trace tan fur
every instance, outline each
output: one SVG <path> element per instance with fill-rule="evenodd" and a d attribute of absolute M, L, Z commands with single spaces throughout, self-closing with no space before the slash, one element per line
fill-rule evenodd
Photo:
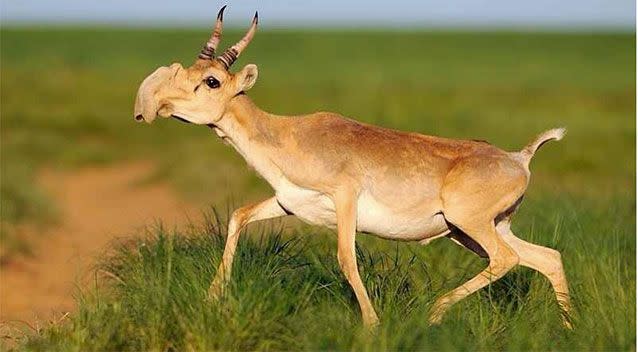
<path fill-rule="evenodd" d="M 441 297 L 433 307 L 430 322 L 437 323 L 452 304 L 501 277 L 517 264 L 528 266 L 541 272 L 550 279 L 562 308 L 569 312 L 568 289 L 558 251 L 528 243 L 515 237 L 509 229 L 509 221 L 528 185 L 530 174 L 527 166 L 533 154 L 544 141 L 562 138 L 563 130 L 550 130 L 519 152 L 507 152 L 482 141 L 457 140 L 397 131 L 361 123 L 333 113 L 323 112 L 299 116 L 277 116 L 259 109 L 243 92 L 253 86 L 257 76 L 257 66 L 249 65 L 236 74 L 230 73 L 216 60 L 199 60 L 188 69 L 176 64 L 157 70 L 141 84 L 135 108 L 135 117 L 151 123 L 157 115 L 167 117 L 173 115 L 196 124 L 207 125 L 240 153 L 245 159 L 275 190 L 275 196 L 263 202 L 238 209 L 231 218 L 223 260 L 209 291 L 210 297 L 218 297 L 229 279 L 240 228 L 253 221 L 293 214 L 310 223 L 337 228 L 339 263 L 359 302 L 365 324 L 372 327 L 378 319 L 358 272 L 354 247 L 356 230 L 395 240 L 428 242 L 435 238 L 449 236 L 461 243 L 475 243 L 474 250 L 491 258 L 488 268 L 460 287 Z M 211 75 L 221 82 L 221 88 L 211 89 L 203 82 Z"/>

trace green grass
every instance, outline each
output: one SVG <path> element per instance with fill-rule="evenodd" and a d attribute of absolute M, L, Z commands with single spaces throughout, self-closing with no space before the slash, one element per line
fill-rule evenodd
<path fill-rule="evenodd" d="M 426 321 L 428 310 L 436 297 L 460 284 L 485 265 L 483 261 L 447 241 L 439 241 L 426 248 L 417 245 L 389 243 L 366 236 L 359 247 L 358 258 L 365 283 L 383 323 L 373 336 L 362 330 L 356 299 L 340 273 L 334 253 L 334 237 L 308 229 L 283 237 L 276 227 L 253 227 L 240 243 L 229 296 L 219 302 L 206 302 L 205 294 L 223 250 L 225 227 L 213 218 L 203 227 L 187 233 L 173 233 L 158 229 L 146 238 L 119 248 L 99 266 L 101 272 L 109 272 L 106 287 L 84 293 L 80 298 L 80 310 L 70 323 L 49 329 L 23 346 L 25 350 L 253 350 L 603 350 L 625 351 L 635 349 L 635 238 L 623 229 L 634 225 L 634 211 L 616 207 L 608 208 L 556 198 L 528 202 L 533 211 L 523 211 L 533 222 L 515 226 L 536 242 L 558 248 L 563 251 L 574 300 L 574 331 L 562 330 L 559 310 L 549 284 L 542 276 L 525 269 L 517 269 L 500 281 L 456 305 L 439 327 L 428 327 Z"/>
<path fill-rule="evenodd" d="M 239 349 L 306 349 L 583 350 L 635 350 L 635 35 L 626 34 L 327 32 L 261 31 L 236 66 L 251 62 L 260 66 L 260 79 L 249 95 L 263 108 L 276 113 L 291 114 L 327 110 L 383 126 L 451 137 L 485 139 L 508 150 L 519 149 L 540 131 L 564 125 L 570 130 L 565 139 L 541 149 L 532 163 L 532 182 L 513 229 L 524 239 L 562 250 L 575 306 L 575 332 L 560 329 L 558 310 L 548 284 L 540 275 L 519 268 L 499 282 L 455 306 L 440 327 L 427 327 L 425 316 L 433 299 L 477 273 L 486 263 L 444 239 L 426 247 L 362 237 L 360 256 L 363 276 L 383 323 L 373 337 L 361 332 L 357 305 L 336 264 L 333 236 L 316 228 L 301 227 L 278 238 L 265 229 L 262 240 L 256 226 L 250 227 L 252 240 L 242 240 L 230 297 L 220 306 L 203 301 L 204 293 L 221 254 L 223 238 L 216 226 L 177 235 L 158 230 L 137 245 L 120 248 L 103 262 L 103 268 L 117 277 L 79 296 L 79 311 L 69 323 L 44 330 L 20 348 L 38 350 Z M 136 124 L 131 115 L 137 84 L 159 65 L 192 62 L 208 33 L 194 30 L 40 29 L 1 29 L 1 180 L 0 192 L 2 223 L 9 225 L 55 218 L 53 207 L 33 179 L 42 166 L 72 169 L 81 165 L 150 158 L 161 166 L 155 178 L 172 181 L 186 196 L 219 204 L 231 195 L 237 204 L 270 194 L 270 190 L 231 149 L 221 144 L 207 129 L 162 120 L 152 126 Z M 2 243 L 21 241 L 3 226 Z M 228 33 L 224 44 L 236 40 L 240 33 Z"/>

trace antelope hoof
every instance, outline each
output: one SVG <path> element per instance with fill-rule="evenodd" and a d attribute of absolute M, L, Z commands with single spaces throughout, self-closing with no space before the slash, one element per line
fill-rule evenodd
<path fill-rule="evenodd" d="M 448 310 L 454 303 L 454 302 L 448 295 L 444 295 L 435 301 L 431 310 L 430 311 L 430 315 L 428 321 L 430 325 L 439 325 L 442 321 L 444 315 Z"/>
<path fill-rule="evenodd" d="M 444 314 L 446 310 L 446 306 L 437 304 L 432 310 L 429 317 L 428 321 L 431 326 L 438 325 L 441 323 Z"/>
<path fill-rule="evenodd" d="M 563 325 L 566 329 L 571 330 L 573 330 L 573 326 L 571 322 L 570 317 L 568 316 L 563 315 L 562 320 Z"/>
<path fill-rule="evenodd" d="M 207 298 L 211 301 L 217 301 L 221 299 L 224 293 L 225 289 L 225 285 L 218 280 L 214 280 L 212 284 L 210 286 L 208 290 Z"/>
<path fill-rule="evenodd" d="M 375 313 L 374 315 L 368 316 L 364 316 L 363 319 L 363 323 L 366 329 L 371 330 L 373 330 L 381 323 Z"/>
<path fill-rule="evenodd" d="M 573 326 L 572 323 L 567 320 L 564 320 L 563 322 L 563 326 L 564 325 L 566 329 L 571 330 L 573 330 Z"/>
<path fill-rule="evenodd" d="M 433 326 L 440 325 L 440 324 L 442 320 L 442 314 L 431 314 L 428 320 L 429 324 L 429 325 Z"/>

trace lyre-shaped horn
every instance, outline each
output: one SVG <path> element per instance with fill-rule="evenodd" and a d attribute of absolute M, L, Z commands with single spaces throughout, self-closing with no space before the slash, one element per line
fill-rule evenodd
<path fill-rule="evenodd" d="M 202 49 L 198 57 L 199 59 L 208 60 L 212 60 L 214 57 L 215 51 L 221 39 L 222 30 L 223 24 L 223 14 L 226 7 L 227 6 L 223 6 L 218 13 L 214 29 L 210 38 Z"/>
<path fill-rule="evenodd" d="M 241 40 L 231 47 L 227 49 L 224 53 L 217 57 L 216 59 L 224 65 L 228 70 L 242 52 L 248 45 L 254 36 L 257 27 L 258 21 L 258 13 L 256 12 L 253 19 L 250 27 L 247 32 Z"/>

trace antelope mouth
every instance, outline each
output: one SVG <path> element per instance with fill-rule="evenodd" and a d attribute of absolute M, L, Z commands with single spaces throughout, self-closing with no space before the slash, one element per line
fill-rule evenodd
<path fill-rule="evenodd" d="M 174 114 L 172 114 L 171 117 L 180 121 L 184 123 L 190 124 L 193 123 L 184 118 L 176 115 Z"/>

